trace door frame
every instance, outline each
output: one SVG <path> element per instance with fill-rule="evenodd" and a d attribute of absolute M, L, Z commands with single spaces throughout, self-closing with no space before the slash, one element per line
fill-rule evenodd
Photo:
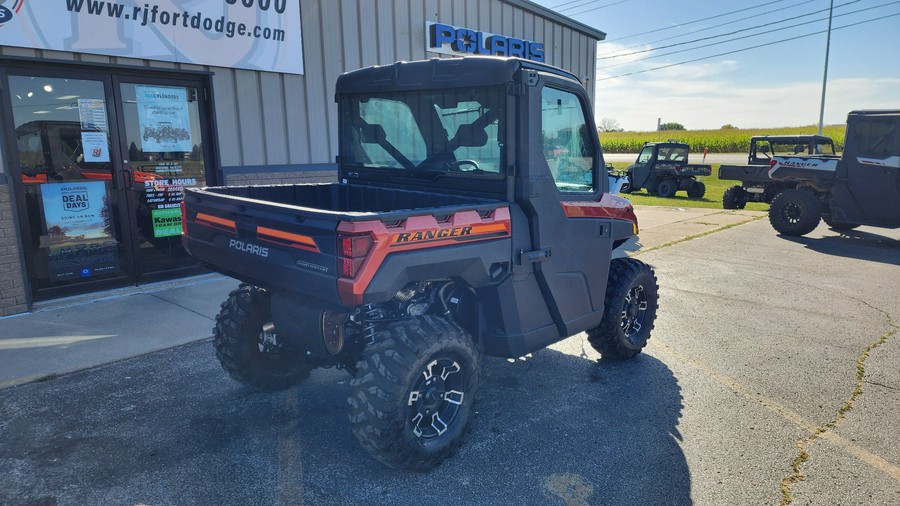
<path fill-rule="evenodd" d="M 206 272 L 201 266 L 177 269 L 142 275 L 138 269 L 135 236 L 136 218 L 128 205 L 124 162 L 128 147 L 124 147 L 124 116 L 119 103 L 120 94 L 119 83 L 127 82 L 165 83 L 171 85 L 181 82 L 197 87 L 204 96 L 199 100 L 206 181 L 207 185 L 216 185 L 221 177 L 220 161 L 212 81 L 213 72 L 104 64 L 95 64 L 51 59 L 39 60 L 17 57 L 0 57 L 0 126 L 0 132 L 10 131 L 0 141 L 4 150 L 3 160 L 6 170 L 5 175 L 12 190 L 13 206 L 22 268 L 26 285 L 26 303 L 30 308 L 35 300 L 44 300 L 167 279 Z M 113 169 L 112 188 L 117 190 L 115 199 L 120 211 L 118 226 L 122 227 L 121 236 L 124 246 L 122 275 L 100 280 L 90 280 L 59 287 L 35 288 L 24 257 L 36 254 L 28 224 L 29 217 L 26 205 L 16 142 L 13 127 L 14 123 L 8 79 L 11 74 L 96 81 L 102 83 L 106 101 Z"/>

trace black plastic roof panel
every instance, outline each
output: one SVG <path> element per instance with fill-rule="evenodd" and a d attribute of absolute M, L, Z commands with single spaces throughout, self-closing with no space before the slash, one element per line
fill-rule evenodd
<path fill-rule="evenodd" d="M 433 59 L 409 62 L 399 62 L 389 65 L 367 67 L 342 74 L 337 80 L 336 89 L 337 94 L 360 93 L 370 93 L 382 91 L 451 88 L 499 85 L 510 82 L 518 70 L 523 67 L 551 73 L 577 81 L 576 77 L 570 73 L 552 66 L 514 58 L 482 57 L 474 57 Z"/>

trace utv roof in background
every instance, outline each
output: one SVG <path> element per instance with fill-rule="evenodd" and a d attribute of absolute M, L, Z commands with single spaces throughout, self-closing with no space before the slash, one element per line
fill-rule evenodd
<path fill-rule="evenodd" d="M 893 116 L 900 115 L 900 109 L 884 109 L 882 110 L 855 110 L 850 112 L 848 116 L 866 115 L 867 116 Z"/>
<path fill-rule="evenodd" d="M 338 77 L 336 88 L 336 94 L 357 93 L 376 93 L 382 91 L 453 88 L 497 85 L 509 83 L 520 68 L 550 73 L 579 83 L 578 78 L 570 72 L 548 65 L 518 58 L 504 58 L 485 56 L 471 56 L 459 58 L 436 58 L 425 60 L 406 62 L 398 62 L 389 65 L 373 66 L 345 73 Z"/>
<path fill-rule="evenodd" d="M 797 134 L 793 135 L 769 135 L 755 136 L 751 137 L 751 142 L 753 141 L 766 140 L 774 142 L 790 143 L 795 142 L 805 142 L 818 141 L 833 142 L 833 139 L 827 136 L 811 134 Z"/>

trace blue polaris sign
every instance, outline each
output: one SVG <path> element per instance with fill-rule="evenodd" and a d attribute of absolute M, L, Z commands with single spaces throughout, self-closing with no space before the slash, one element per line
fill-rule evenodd
<path fill-rule="evenodd" d="M 545 62 L 544 47 L 543 43 L 531 41 L 463 28 L 435 22 L 426 23 L 428 38 L 428 51 L 446 54 L 465 55 L 483 55 L 517 57 L 538 62 Z"/>

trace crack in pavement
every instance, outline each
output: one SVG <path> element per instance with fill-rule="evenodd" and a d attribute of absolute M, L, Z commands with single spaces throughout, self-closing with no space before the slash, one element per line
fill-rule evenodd
<path fill-rule="evenodd" d="M 815 428 L 811 435 L 794 443 L 798 450 L 798 454 L 794 459 L 791 465 L 792 471 L 781 481 L 781 488 L 782 498 L 780 504 L 784 506 L 791 504 L 792 500 L 791 494 L 793 485 L 806 479 L 802 469 L 803 464 L 807 462 L 810 456 L 807 448 L 820 439 L 827 436 L 833 435 L 833 430 L 845 419 L 847 414 L 853 407 L 858 397 L 862 395 L 865 371 L 865 363 L 873 350 L 886 343 L 900 328 L 893 321 L 889 313 L 862 300 L 852 297 L 850 298 L 865 305 L 882 314 L 886 319 L 890 329 L 883 334 L 874 342 L 865 347 L 856 362 L 856 382 L 849 398 L 841 407 L 834 419 Z M 900 479 L 897 473 L 891 473 L 895 478 Z M 834 438 L 828 437 L 829 441 Z"/>
<path fill-rule="evenodd" d="M 814 422 L 807 419 L 802 415 L 772 398 L 760 393 L 753 388 L 742 383 L 728 375 L 714 368 L 700 362 L 692 356 L 677 350 L 659 339 L 648 342 L 648 348 L 671 356 L 681 364 L 688 366 L 694 369 L 735 392 L 749 399 L 756 401 L 764 408 L 781 417 L 797 427 L 811 434 L 815 433 L 819 429 Z M 900 467 L 833 432 L 819 433 L 820 437 L 863 462 L 884 473 L 900 482 Z"/>

